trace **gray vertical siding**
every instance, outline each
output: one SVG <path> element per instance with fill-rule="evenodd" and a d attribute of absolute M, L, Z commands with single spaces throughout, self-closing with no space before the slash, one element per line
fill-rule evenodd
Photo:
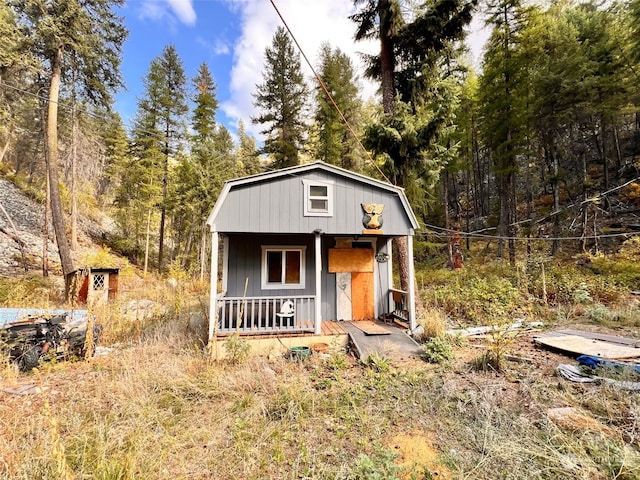
<path fill-rule="evenodd" d="M 261 296 L 270 297 L 293 295 L 315 295 L 315 279 L 314 270 L 315 260 L 313 235 L 263 235 L 233 234 L 226 237 L 223 241 L 228 242 L 229 247 L 227 291 L 225 296 L 236 297 L 241 297 L 244 291 L 245 279 L 249 279 L 246 296 L 251 297 Z M 305 289 L 287 290 L 261 290 L 261 254 L 263 245 L 281 245 L 306 246 L 306 282 Z M 335 237 L 323 235 L 321 243 L 322 257 L 322 280 L 321 291 L 322 297 L 321 312 L 323 320 L 336 320 L 336 274 L 328 272 L 328 250 L 335 247 Z M 387 269 L 391 266 L 391 262 L 381 263 L 376 262 L 374 275 L 376 306 L 376 310 L 379 314 L 388 313 L 388 293 L 389 287 Z M 386 238 L 380 237 L 377 243 L 376 253 L 392 253 L 387 251 Z"/>
<path fill-rule="evenodd" d="M 258 182 L 234 186 L 227 194 L 215 220 L 216 229 L 221 232 L 237 232 L 274 233 L 278 232 L 309 233 L 318 228 L 329 234 L 358 234 L 363 230 L 361 203 L 381 203 L 385 206 L 382 216 L 384 220 L 383 229 L 386 235 L 407 235 L 412 226 L 403 205 L 398 192 L 383 189 L 375 185 L 355 181 L 351 178 L 339 176 L 326 171 L 318 170 L 268 179 Z M 303 179 L 333 183 L 334 212 L 332 217 L 304 216 L 304 190 Z"/>
<path fill-rule="evenodd" d="M 250 235 L 230 234 L 223 240 L 228 243 L 228 265 L 227 288 L 226 296 L 237 297 L 243 296 L 245 281 L 248 277 L 248 283 L 246 296 L 275 296 L 298 295 L 315 295 L 315 279 L 314 264 L 315 260 L 313 236 L 289 235 Z M 289 289 L 261 290 L 262 246 L 306 246 L 305 263 L 305 289 Z"/>

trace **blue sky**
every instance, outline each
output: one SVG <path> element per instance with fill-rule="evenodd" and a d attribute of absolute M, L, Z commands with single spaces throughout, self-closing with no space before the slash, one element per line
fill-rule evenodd
<path fill-rule="evenodd" d="M 128 126 L 136 112 L 137 100 L 145 93 L 142 81 L 153 58 L 159 57 L 167 44 L 174 44 L 181 58 L 190 83 L 202 61 L 207 63 L 217 84 L 217 95 L 220 105 L 218 120 L 234 131 L 239 120 L 243 121 L 249 133 L 257 136 L 258 127 L 252 126 L 250 119 L 255 113 L 252 94 L 256 84 L 261 82 L 265 47 L 270 46 L 274 32 L 282 23 L 269 0 L 128 0 L 118 13 L 124 17 L 130 35 L 123 48 L 122 72 L 127 89 L 116 96 L 116 108 Z M 315 65 L 320 45 L 326 41 L 350 55 L 357 68 L 361 63 L 357 52 L 376 52 L 376 42 L 360 43 L 353 42 L 354 24 L 347 18 L 353 11 L 353 0 L 273 0 L 311 62 Z M 375 94 L 375 86 L 363 80 L 361 84 L 361 93 L 365 100 Z M 311 80 L 311 72 L 303 63 L 305 75 Z M 483 39 L 477 39 L 476 51 Z"/>

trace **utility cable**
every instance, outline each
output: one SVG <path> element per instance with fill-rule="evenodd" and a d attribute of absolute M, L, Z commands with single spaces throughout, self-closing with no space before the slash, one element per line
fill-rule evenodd
<path fill-rule="evenodd" d="M 459 235 L 464 238 L 498 240 L 532 241 L 556 241 L 569 240 L 573 241 L 578 240 L 622 237 L 639 235 L 640 232 L 635 232 L 617 233 L 596 235 L 567 237 L 516 237 L 508 236 L 488 235 L 471 232 L 466 232 L 437 226 L 428 224 L 424 224 L 424 226 L 430 229 L 442 232 L 444 233 L 434 233 L 438 236 L 447 237 L 451 234 Z"/>
<path fill-rule="evenodd" d="M 375 162 L 371 154 L 362 144 L 360 140 L 350 124 L 337 104 L 321 78 L 316 71 L 307 57 L 287 23 L 277 7 L 274 0 L 269 0 L 287 30 L 307 64 L 313 73 L 320 86 L 327 96 L 343 122 L 351 134 L 358 144 L 366 154 L 371 163 L 385 180 L 387 183 L 392 184 L 392 183 Z"/>
<path fill-rule="evenodd" d="M 68 105 L 64 102 L 59 100 L 51 100 L 46 96 L 26 90 L 22 88 L 11 85 L 1 80 L 0 81 L 0 85 L 21 93 L 31 96 L 39 100 L 58 104 L 58 106 L 68 111 L 70 111 L 72 107 Z M 166 138 L 159 133 L 139 128 L 140 124 L 134 119 L 129 118 L 129 120 L 140 132 L 162 140 Z M 87 110 L 86 114 L 95 120 L 108 121 L 106 116 Z"/>

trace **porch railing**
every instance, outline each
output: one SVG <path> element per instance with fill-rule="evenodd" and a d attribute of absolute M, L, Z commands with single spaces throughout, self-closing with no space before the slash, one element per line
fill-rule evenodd
<path fill-rule="evenodd" d="M 284 297 L 219 297 L 217 303 L 218 313 L 217 333 L 222 334 L 238 333 L 243 334 L 278 333 L 315 331 L 315 296 L 288 296 Z M 294 302 L 293 315 L 281 314 L 282 305 L 288 301 Z"/>

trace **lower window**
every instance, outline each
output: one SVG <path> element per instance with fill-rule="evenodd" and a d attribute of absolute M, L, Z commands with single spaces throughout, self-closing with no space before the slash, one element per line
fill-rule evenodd
<path fill-rule="evenodd" d="M 262 289 L 305 289 L 304 269 L 305 261 L 305 247 L 280 247 L 271 246 L 267 247 L 262 247 Z"/>

